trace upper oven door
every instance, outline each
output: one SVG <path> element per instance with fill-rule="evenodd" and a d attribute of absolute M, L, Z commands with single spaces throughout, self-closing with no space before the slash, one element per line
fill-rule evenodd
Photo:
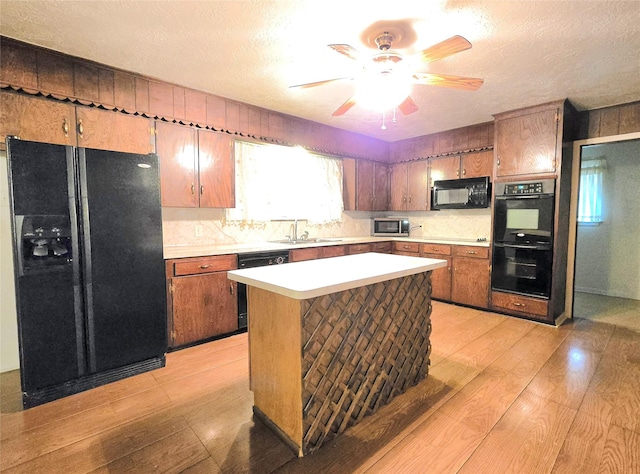
<path fill-rule="evenodd" d="M 524 244 L 536 246 L 550 246 L 553 240 L 554 202 L 554 195 L 550 194 L 522 196 L 496 196 L 495 203 L 494 228 L 493 242 Z"/>

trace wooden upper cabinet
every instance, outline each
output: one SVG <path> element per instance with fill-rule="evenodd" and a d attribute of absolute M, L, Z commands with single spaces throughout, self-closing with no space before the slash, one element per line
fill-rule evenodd
<path fill-rule="evenodd" d="M 199 179 L 200 207 L 219 208 L 235 208 L 235 171 L 234 138 L 230 135 L 200 130 L 198 132 L 199 156 L 198 160 L 199 166 Z"/>
<path fill-rule="evenodd" d="M 356 160 L 352 158 L 342 158 L 343 168 L 343 196 L 344 210 L 356 210 Z"/>
<path fill-rule="evenodd" d="M 408 210 L 428 210 L 428 160 L 418 161 L 401 163 L 390 166 L 390 199 L 389 210 L 399 211 Z"/>
<path fill-rule="evenodd" d="M 357 189 L 356 200 L 356 210 L 369 211 L 373 210 L 374 188 L 374 162 L 367 160 L 357 160 L 357 172 L 356 185 Z"/>
<path fill-rule="evenodd" d="M 452 156 L 430 159 L 430 186 L 433 186 L 434 181 L 456 179 L 460 178 L 460 155 Z"/>
<path fill-rule="evenodd" d="M 160 161 L 161 198 L 163 207 L 198 207 L 199 203 L 196 188 L 198 184 L 197 169 L 197 132 L 194 128 L 162 122 L 156 122 L 156 146 Z"/>
<path fill-rule="evenodd" d="M 373 211 L 381 211 L 388 210 L 389 202 L 389 166 L 383 163 L 374 162 L 374 192 Z"/>
<path fill-rule="evenodd" d="M 556 158 L 558 151 L 558 132 L 562 108 L 558 105 L 546 108 L 542 107 L 536 107 L 521 111 L 513 115 L 507 114 L 496 115 L 495 128 L 495 143 L 497 160 L 496 167 L 496 177 L 545 173 L 554 173 L 556 169 Z"/>
<path fill-rule="evenodd" d="M 146 118 L 107 111 L 86 107 L 76 107 L 77 121 L 77 146 L 82 147 L 131 153 L 144 154 L 155 152 L 155 146 L 153 140 L 153 124 L 151 120 Z"/>
<path fill-rule="evenodd" d="M 407 210 L 407 198 L 408 190 L 407 175 L 408 163 L 399 163 L 390 166 L 390 191 L 389 210 L 398 211 Z"/>
<path fill-rule="evenodd" d="M 489 150 L 476 153 L 470 153 L 461 156 L 461 177 L 466 178 L 492 176 L 493 172 L 493 150 Z"/>
<path fill-rule="evenodd" d="M 76 145 L 76 107 L 67 103 L 58 102 L 11 93 L 4 92 L 0 94 L 0 136 L 1 140 L 0 147 L 4 149 L 6 136 L 16 136 L 24 140 L 74 146 Z"/>
<path fill-rule="evenodd" d="M 429 188 L 428 185 L 428 160 L 409 162 L 407 172 L 407 210 L 428 210 L 428 204 Z"/>

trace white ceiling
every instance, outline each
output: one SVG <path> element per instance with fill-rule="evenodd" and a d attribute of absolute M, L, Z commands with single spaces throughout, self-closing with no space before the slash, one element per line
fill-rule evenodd
<path fill-rule="evenodd" d="M 171 0 L 123 1 L 0 0 L 0 34 L 19 40 L 265 108 L 390 141 L 491 121 L 492 114 L 567 97 L 580 110 L 597 108 L 640 100 L 640 1 L 579 1 L 349 0 L 287 0 L 205 1 Z M 403 55 L 417 52 L 456 34 L 466 37 L 474 47 L 442 60 L 420 65 L 418 71 L 484 78 L 485 84 L 475 92 L 420 85 L 414 86 L 411 96 L 420 111 L 408 116 L 398 115 L 397 121 L 381 131 L 381 115 L 355 106 L 342 117 L 331 117 L 332 112 L 355 92 L 351 81 L 304 89 L 289 89 L 290 85 L 357 74 L 360 64 L 326 47 L 331 43 L 346 43 L 364 53 L 376 53 L 366 39 L 384 25 L 404 27 Z"/>

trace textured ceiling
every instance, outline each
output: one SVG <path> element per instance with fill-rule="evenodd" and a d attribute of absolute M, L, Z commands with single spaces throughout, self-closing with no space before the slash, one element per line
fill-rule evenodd
<path fill-rule="evenodd" d="M 80 1 L 0 0 L 0 34 L 19 40 L 265 108 L 390 141 L 412 137 L 492 120 L 492 114 L 568 97 L 580 111 L 640 100 L 640 1 L 540 1 L 347 0 L 149 1 Z M 396 123 L 388 123 L 387 130 L 381 130 L 381 115 L 356 105 L 342 117 L 331 117 L 332 112 L 355 92 L 351 81 L 306 89 L 288 89 L 290 85 L 357 74 L 362 65 L 326 47 L 331 43 L 346 43 L 367 54 L 375 53 L 368 36 L 384 26 L 399 28 L 404 37 L 397 50 L 407 56 L 456 34 L 466 37 L 474 47 L 451 57 L 419 66 L 418 71 L 484 78 L 484 86 L 473 92 L 416 84 L 410 94 L 420 111 L 408 116 L 398 115 Z"/>

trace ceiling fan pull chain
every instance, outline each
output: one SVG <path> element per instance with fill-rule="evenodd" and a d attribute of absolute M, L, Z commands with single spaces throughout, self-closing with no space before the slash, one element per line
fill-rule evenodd
<path fill-rule="evenodd" d="M 383 110 L 382 115 L 382 124 L 381 128 L 382 130 L 386 130 L 387 126 L 386 128 L 385 119 L 385 113 Z"/>
<path fill-rule="evenodd" d="M 397 123 L 396 114 L 396 107 L 394 106 L 393 110 L 393 114 L 392 123 Z"/>

